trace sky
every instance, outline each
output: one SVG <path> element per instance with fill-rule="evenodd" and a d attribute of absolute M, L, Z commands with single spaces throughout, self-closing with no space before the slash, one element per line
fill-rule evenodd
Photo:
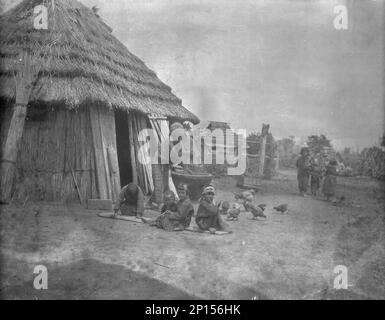
<path fill-rule="evenodd" d="M 143 60 L 147 66 L 156 72 L 159 78 L 170 86 L 186 107 L 201 119 L 229 122 L 233 128 L 260 131 L 263 123 L 269 123 L 274 137 L 296 136 L 300 139 L 313 134 L 324 134 L 331 139 L 336 148 L 350 147 L 357 149 L 376 144 L 384 129 L 384 20 L 384 0 L 211 0 L 80 0 L 87 6 L 97 5 L 100 9 L 99 14 L 113 30 L 113 34 L 133 53 Z M 336 30 L 333 23 L 336 16 L 332 9 L 339 4 L 347 5 L 348 12 L 348 30 Z M 4 0 L 7 9 L 18 1 Z"/>

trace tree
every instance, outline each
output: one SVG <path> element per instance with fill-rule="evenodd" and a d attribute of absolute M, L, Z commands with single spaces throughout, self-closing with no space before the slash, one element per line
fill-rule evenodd
<path fill-rule="evenodd" d="M 318 136 L 316 135 L 309 136 L 306 143 L 311 152 L 317 154 L 321 152 L 324 148 L 333 148 L 329 139 L 327 139 L 325 135 L 322 134 Z"/>
<path fill-rule="evenodd" d="M 248 148 L 248 153 L 251 154 L 255 155 L 259 154 L 260 150 L 261 137 L 260 134 L 253 132 L 247 136 Z"/>
<path fill-rule="evenodd" d="M 283 156 L 290 155 L 294 153 L 294 148 L 295 144 L 294 137 L 290 137 L 288 138 L 282 138 L 282 139 L 277 141 L 279 148 L 279 150 L 282 155 Z"/>

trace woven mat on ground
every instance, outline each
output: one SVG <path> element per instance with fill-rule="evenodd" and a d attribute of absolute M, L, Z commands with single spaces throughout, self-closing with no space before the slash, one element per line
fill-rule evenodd
<path fill-rule="evenodd" d="M 199 229 L 200 228 L 193 226 L 191 226 L 185 229 L 185 231 L 187 231 L 199 233 L 204 233 L 211 234 L 210 231 L 203 231 Z M 223 231 L 221 231 L 217 230 L 214 235 L 224 235 L 231 234 L 231 232 Z"/>
<path fill-rule="evenodd" d="M 126 216 L 120 215 L 114 216 L 114 214 L 110 212 L 105 212 L 101 213 L 98 213 L 98 216 L 103 218 L 107 218 L 119 220 L 134 222 L 138 223 L 142 223 L 144 222 L 140 219 L 139 219 L 134 216 Z"/>
<path fill-rule="evenodd" d="M 99 217 L 126 221 L 140 223 L 144 223 L 142 220 L 137 218 L 133 216 L 125 216 L 119 215 L 115 217 L 113 213 L 111 212 L 105 212 L 101 213 L 97 213 Z M 211 234 L 210 231 L 203 231 L 198 228 L 199 227 L 194 226 L 190 226 L 183 231 L 186 231 L 198 233 L 204 233 Z M 230 232 L 229 232 L 217 230 L 215 234 L 212 235 L 226 235 L 232 233 Z"/>

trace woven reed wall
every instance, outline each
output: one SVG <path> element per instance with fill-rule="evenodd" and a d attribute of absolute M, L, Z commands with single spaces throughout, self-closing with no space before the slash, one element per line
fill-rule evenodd
<path fill-rule="evenodd" d="M 28 117 L 26 122 L 17 160 L 17 172 L 15 186 L 14 198 L 21 200 L 29 199 L 35 200 L 60 201 L 77 200 L 78 196 L 71 171 L 72 169 L 81 194 L 84 199 L 97 197 L 95 178 L 94 152 L 92 142 L 92 134 L 90 126 L 89 113 L 85 107 L 77 110 L 58 110 L 50 109 L 45 113 L 41 113 L 36 117 Z"/>

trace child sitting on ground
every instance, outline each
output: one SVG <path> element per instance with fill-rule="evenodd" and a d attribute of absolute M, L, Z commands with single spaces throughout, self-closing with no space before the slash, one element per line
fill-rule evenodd
<path fill-rule="evenodd" d="M 144 220 L 144 222 L 148 223 L 152 226 L 155 226 L 161 229 L 163 229 L 167 231 L 174 231 L 175 227 L 176 228 L 180 226 L 176 226 L 174 222 L 170 217 L 172 214 L 177 212 L 177 207 L 175 195 L 172 191 L 168 190 L 164 192 L 163 199 L 163 205 L 161 208 L 161 214 L 154 220 Z"/>
<path fill-rule="evenodd" d="M 174 192 L 168 190 L 164 192 L 163 199 L 163 205 L 161 208 L 161 214 L 165 214 L 169 212 L 177 212 L 176 199 Z"/>

